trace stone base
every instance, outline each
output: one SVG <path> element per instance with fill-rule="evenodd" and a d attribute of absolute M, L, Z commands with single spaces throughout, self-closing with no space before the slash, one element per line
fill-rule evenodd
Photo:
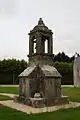
<path fill-rule="evenodd" d="M 35 108 L 42 108 L 47 106 L 48 107 L 58 105 L 69 104 L 69 97 L 68 96 L 56 97 L 52 99 L 40 98 L 26 98 L 26 99 L 22 96 L 19 97 L 15 96 L 14 101 L 17 102 L 28 105 L 29 106 L 31 106 Z"/>

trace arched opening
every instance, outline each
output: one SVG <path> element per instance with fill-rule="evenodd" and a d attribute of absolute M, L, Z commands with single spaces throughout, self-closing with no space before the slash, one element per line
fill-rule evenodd
<path fill-rule="evenodd" d="M 33 53 L 36 53 L 36 39 L 34 39 L 33 42 Z"/>
<path fill-rule="evenodd" d="M 45 53 L 49 53 L 49 36 L 46 36 L 42 35 L 42 52 Z"/>
<path fill-rule="evenodd" d="M 33 36 L 31 42 L 31 44 L 32 54 L 36 53 L 36 40 L 35 36 Z"/>
<path fill-rule="evenodd" d="M 48 40 L 46 38 L 45 43 L 45 53 L 48 53 Z"/>

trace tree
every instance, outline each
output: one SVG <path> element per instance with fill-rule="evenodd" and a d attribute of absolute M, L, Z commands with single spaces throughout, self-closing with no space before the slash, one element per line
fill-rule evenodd
<path fill-rule="evenodd" d="M 61 54 L 60 52 L 56 55 L 54 55 L 54 63 L 55 61 L 62 62 L 68 62 L 68 63 L 73 61 L 74 60 L 74 56 L 70 57 L 63 52 Z"/>
<path fill-rule="evenodd" d="M 4 83 L 8 84 L 12 84 L 13 82 L 16 83 L 17 82 L 17 78 L 20 73 L 25 69 L 27 68 L 27 62 L 23 60 L 19 61 L 21 60 L 11 59 L 5 60 L 5 59 L 1 61 L 0 62 L 0 83 L 2 84 L 6 84 Z"/>

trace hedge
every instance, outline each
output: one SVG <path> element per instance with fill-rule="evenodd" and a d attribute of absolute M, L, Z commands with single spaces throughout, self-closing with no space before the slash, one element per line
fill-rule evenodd
<path fill-rule="evenodd" d="M 54 66 L 59 72 L 62 76 L 62 79 L 61 84 L 64 85 L 68 85 L 73 84 L 73 63 L 69 63 L 61 62 L 56 62 L 55 61 Z"/>
<path fill-rule="evenodd" d="M 10 62 L 7 62 L 6 66 L 4 63 L 2 66 L 0 64 L 0 84 L 17 84 L 18 83 L 18 79 L 17 78 L 20 73 L 27 67 L 27 64 L 24 60 L 23 63 L 18 61 L 14 61 L 12 59 L 12 63 L 10 60 Z M 73 83 L 73 63 L 58 62 L 54 62 L 53 66 L 57 69 L 62 76 L 62 79 L 61 84 L 66 85 L 74 84 Z M 10 65 L 7 64 L 11 63 Z M 14 65 L 13 63 L 14 62 Z M 19 63 L 21 64 L 18 64 Z"/>

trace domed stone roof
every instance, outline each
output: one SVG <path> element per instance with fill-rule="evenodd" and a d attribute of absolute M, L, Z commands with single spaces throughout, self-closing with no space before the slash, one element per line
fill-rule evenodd
<path fill-rule="evenodd" d="M 53 32 L 46 26 L 45 25 L 41 17 L 38 22 L 38 25 L 35 26 L 30 32 L 30 33 L 38 31 L 50 32 L 51 33 Z"/>

